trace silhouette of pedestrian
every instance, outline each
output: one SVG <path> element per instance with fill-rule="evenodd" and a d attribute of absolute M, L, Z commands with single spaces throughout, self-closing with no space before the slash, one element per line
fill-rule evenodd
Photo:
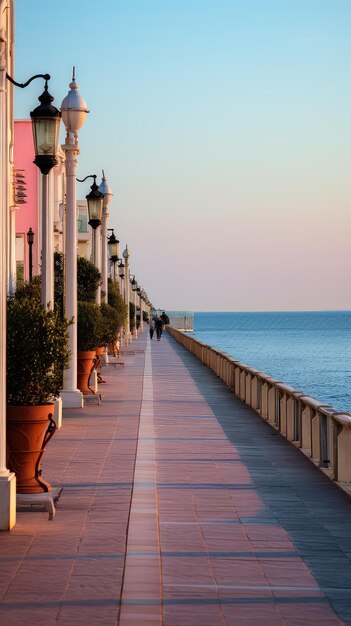
<path fill-rule="evenodd" d="M 160 318 L 162 317 L 158 317 L 155 322 L 155 328 L 158 342 L 159 341 L 160 341 L 162 333 L 163 327 L 163 320 Z"/>

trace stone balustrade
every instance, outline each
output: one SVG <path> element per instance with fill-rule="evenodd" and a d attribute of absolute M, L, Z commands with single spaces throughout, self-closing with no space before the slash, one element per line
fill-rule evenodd
<path fill-rule="evenodd" d="M 206 365 L 225 383 L 234 394 L 253 409 L 292 444 L 298 448 L 332 480 L 342 483 L 351 483 L 351 413 L 341 412 L 265 374 L 234 359 L 227 354 L 175 329 L 168 326 L 167 330 L 179 343 Z"/>

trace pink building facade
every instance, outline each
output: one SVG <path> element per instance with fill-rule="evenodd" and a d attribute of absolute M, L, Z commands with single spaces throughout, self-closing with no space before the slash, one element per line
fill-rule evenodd
<path fill-rule="evenodd" d="M 26 203 L 16 209 L 16 253 L 17 275 L 18 280 L 20 279 L 23 267 L 24 280 L 28 280 L 29 276 L 29 264 L 28 262 L 29 252 L 26 234 L 31 226 L 34 233 L 34 242 L 32 250 L 33 254 L 33 276 L 39 273 L 39 226 L 39 170 L 33 162 L 35 157 L 32 130 L 31 120 L 16 120 L 14 126 L 14 159 L 15 169 L 25 176 L 24 180 L 26 188 Z"/>
<path fill-rule="evenodd" d="M 29 278 L 29 247 L 27 241 L 27 233 L 30 227 L 34 233 L 34 243 L 32 248 L 33 260 L 33 277 L 41 272 L 41 175 L 37 166 L 33 163 L 35 156 L 31 120 L 15 120 L 14 141 L 14 160 L 15 170 L 24 176 L 24 183 L 26 187 L 26 203 L 16 208 L 16 248 L 17 284 Z M 51 214 L 51 222 L 53 226 L 53 243 L 55 251 L 63 252 L 63 233 L 65 192 L 64 153 L 60 146 L 57 156 L 57 164 L 49 173 L 49 202 Z"/>

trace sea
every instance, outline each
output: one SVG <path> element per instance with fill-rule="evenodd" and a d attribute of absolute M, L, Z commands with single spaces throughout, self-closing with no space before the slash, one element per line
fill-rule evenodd
<path fill-rule="evenodd" d="M 341 411 L 351 411 L 351 311 L 322 311 L 320 312 L 233 312 L 195 313 L 193 335 L 201 341 L 227 353 L 234 358 L 267 374 Z"/>

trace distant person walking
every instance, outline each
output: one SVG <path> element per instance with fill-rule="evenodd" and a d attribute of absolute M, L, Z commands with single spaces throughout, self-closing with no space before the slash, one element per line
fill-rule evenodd
<path fill-rule="evenodd" d="M 164 326 L 169 324 L 170 322 L 168 315 L 164 312 L 163 312 L 160 317 L 162 321 Z"/>
<path fill-rule="evenodd" d="M 154 319 L 151 319 L 149 323 L 149 332 L 151 341 L 153 339 L 153 335 L 155 330 L 155 323 Z"/>
<path fill-rule="evenodd" d="M 155 322 L 155 328 L 158 342 L 159 341 L 160 341 L 162 333 L 163 327 L 163 320 L 160 318 L 162 317 L 158 317 Z"/>

